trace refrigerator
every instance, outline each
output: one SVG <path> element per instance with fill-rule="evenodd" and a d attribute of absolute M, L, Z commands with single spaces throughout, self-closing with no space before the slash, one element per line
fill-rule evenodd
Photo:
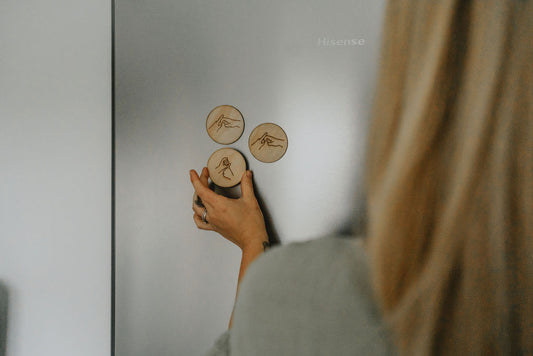
<path fill-rule="evenodd" d="M 227 327 L 234 302 L 240 258 L 240 249 L 215 233 L 197 229 L 193 221 L 192 201 L 194 192 L 189 180 L 189 169 L 201 170 L 215 150 L 226 147 L 237 149 L 244 157 L 248 168 L 254 172 L 254 184 L 268 227 L 270 238 L 282 245 L 313 239 L 332 234 L 351 235 L 364 233 L 365 210 L 363 178 L 366 135 L 376 80 L 384 6 L 383 0 L 286 1 L 224 0 L 115 0 L 115 106 L 115 350 L 117 356 L 174 355 L 201 355 Z M 287 151 L 280 160 L 270 163 L 259 162 L 250 152 L 248 140 L 253 129 L 262 123 L 275 123 L 286 132 L 288 143 Z M 217 143 L 208 135 L 206 124 L 208 114 L 218 105 L 231 105 L 239 110 L 244 120 L 244 132 L 238 141 L 227 145 Z"/>

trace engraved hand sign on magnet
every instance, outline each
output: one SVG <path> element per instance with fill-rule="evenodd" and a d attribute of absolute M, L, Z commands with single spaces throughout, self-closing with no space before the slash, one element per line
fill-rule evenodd
<path fill-rule="evenodd" d="M 264 123 L 255 128 L 250 135 L 248 144 L 250 151 L 256 159 L 263 162 L 270 163 L 279 160 L 286 152 L 288 145 L 288 141 L 287 136 L 282 128 L 275 124 L 271 123 Z"/>
<path fill-rule="evenodd" d="M 246 170 L 246 163 L 244 157 L 236 150 L 229 148 L 223 148 L 214 152 L 209 159 L 207 165 L 209 171 L 209 175 L 212 181 L 217 185 L 221 187 L 231 187 L 237 185 L 241 180 L 242 176 Z"/>
<path fill-rule="evenodd" d="M 209 114 L 206 121 L 206 129 L 209 136 L 216 142 L 222 144 L 230 144 L 238 140 L 244 131 L 244 120 L 242 114 L 235 107 L 228 105 L 222 105 L 214 108 Z"/>

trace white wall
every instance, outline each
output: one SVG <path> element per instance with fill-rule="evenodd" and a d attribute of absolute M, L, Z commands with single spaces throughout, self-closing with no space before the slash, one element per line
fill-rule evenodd
<path fill-rule="evenodd" d="M 110 309 L 111 153 L 111 3 L 104 0 L 1 0 L 0 5 L 0 300 L 0 356 L 71 355 L 82 356 L 110 355 Z"/>

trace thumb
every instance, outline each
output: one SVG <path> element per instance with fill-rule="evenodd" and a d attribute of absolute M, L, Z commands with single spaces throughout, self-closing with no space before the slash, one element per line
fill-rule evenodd
<path fill-rule="evenodd" d="M 242 197 L 246 199 L 252 198 L 256 198 L 255 197 L 252 178 L 252 172 L 248 169 L 243 175 L 241 181 L 241 185 Z"/>

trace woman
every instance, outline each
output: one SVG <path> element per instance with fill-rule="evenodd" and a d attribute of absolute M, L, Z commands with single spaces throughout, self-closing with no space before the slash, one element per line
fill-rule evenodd
<path fill-rule="evenodd" d="M 207 170 L 200 177 L 192 171 L 191 179 L 196 191 L 205 203 L 208 223 L 202 221 L 204 209 L 194 205 L 195 221 L 199 228 L 217 231 L 244 250 L 239 279 L 247 272 L 235 305 L 233 327 L 221 337 L 211 352 L 222 355 L 333 355 L 398 353 L 408 355 L 533 355 L 533 69 L 533 0 L 391 0 L 387 8 L 381 53 L 380 72 L 369 139 L 367 162 L 368 227 L 364 243 L 331 238 L 273 249 L 247 268 L 262 252 L 262 242 L 267 240 L 261 213 L 253 195 L 251 174 L 242 177 L 242 199 L 230 200 L 216 195 L 207 188 Z"/>

